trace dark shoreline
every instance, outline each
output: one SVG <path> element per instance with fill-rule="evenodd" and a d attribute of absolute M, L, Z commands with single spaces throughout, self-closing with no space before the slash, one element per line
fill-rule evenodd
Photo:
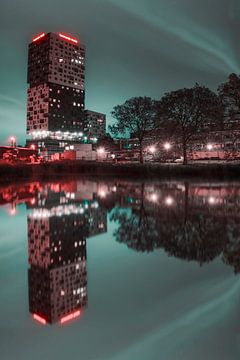
<path fill-rule="evenodd" d="M 83 176 L 83 177 L 112 178 L 143 179 L 149 180 L 176 179 L 229 180 L 240 179 L 240 163 L 231 164 L 229 163 L 188 164 L 190 165 L 172 164 L 146 163 L 145 164 L 131 163 L 119 164 L 76 161 L 63 161 L 61 162 L 55 162 L 39 164 L 18 164 L 14 165 L 4 164 L 0 164 L 0 183 L 8 184 L 13 182 L 25 180 L 48 180 L 52 178 L 67 178 Z"/>

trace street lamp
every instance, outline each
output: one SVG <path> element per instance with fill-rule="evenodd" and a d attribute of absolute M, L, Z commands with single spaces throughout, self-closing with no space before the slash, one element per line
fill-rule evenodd
<path fill-rule="evenodd" d="M 211 144 L 207 144 L 206 148 L 207 146 L 207 150 L 209 150 L 209 151 L 213 149 L 213 145 Z"/>
<path fill-rule="evenodd" d="M 172 206 L 174 202 L 174 199 L 172 197 L 168 196 L 165 200 L 165 204 L 168 206 Z"/>
<path fill-rule="evenodd" d="M 164 146 L 164 149 L 168 151 L 169 149 L 170 151 L 171 145 L 169 142 L 165 142 L 167 143 L 164 143 L 163 148 Z"/>
<path fill-rule="evenodd" d="M 15 147 L 16 145 L 16 138 L 13 136 L 11 136 L 9 140 L 10 140 L 10 143 L 11 147 Z"/>
<path fill-rule="evenodd" d="M 104 155 L 105 155 L 105 151 L 104 147 L 101 147 L 97 149 L 98 159 L 103 159 Z"/>
<path fill-rule="evenodd" d="M 100 154 L 104 154 L 105 150 L 103 147 L 101 147 L 97 149 L 97 152 Z"/>
<path fill-rule="evenodd" d="M 149 152 L 153 154 L 157 151 L 156 150 L 155 146 L 150 146 L 149 148 Z"/>

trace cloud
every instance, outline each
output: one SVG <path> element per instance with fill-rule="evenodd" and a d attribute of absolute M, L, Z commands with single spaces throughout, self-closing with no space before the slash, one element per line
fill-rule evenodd
<path fill-rule="evenodd" d="M 151 9 L 145 1 L 139 1 L 138 6 L 135 6 L 135 2 L 127 2 L 122 1 L 121 6 L 117 0 L 109 0 L 117 7 L 122 8 L 133 15 L 154 26 L 162 32 L 170 34 L 181 41 L 187 43 L 192 47 L 200 50 L 207 55 L 208 62 L 209 66 L 214 67 L 227 74 L 230 72 L 240 73 L 240 68 L 239 63 L 235 57 L 234 52 L 228 41 L 218 34 L 211 28 L 211 24 L 207 27 L 206 25 L 202 26 L 195 21 L 185 15 L 176 8 L 169 11 L 166 7 L 161 4 L 154 6 L 154 10 Z M 177 57 L 182 55 L 174 53 Z"/>
<path fill-rule="evenodd" d="M 13 97 L 7 96 L 0 93 L 0 102 L 3 102 L 8 104 L 12 104 L 23 109 L 25 104 L 22 103 L 22 101 L 20 101 L 17 99 Z"/>

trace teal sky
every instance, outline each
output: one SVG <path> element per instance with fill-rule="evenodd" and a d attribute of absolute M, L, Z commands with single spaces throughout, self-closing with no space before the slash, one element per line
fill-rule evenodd
<path fill-rule="evenodd" d="M 110 113 L 114 105 L 120 104 L 130 97 L 144 95 L 160 98 L 164 92 L 193 85 L 196 81 L 215 90 L 220 82 L 224 82 L 230 72 L 240 73 L 239 29 L 240 23 L 240 0 L 73 0 L 64 1 L 2 0 L 0 10 L 0 28 L 1 32 L 0 51 L 0 144 L 4 143 L 11 134 L 16 134 L 19 143 L 25 143 L 26 97 L 27 46 L 33 36 L 39 32 L 64 31 L 80 38 L 87 48 L 86 76 L 86 108 L 107 113 L 108 124 L 112 121 Z"/>

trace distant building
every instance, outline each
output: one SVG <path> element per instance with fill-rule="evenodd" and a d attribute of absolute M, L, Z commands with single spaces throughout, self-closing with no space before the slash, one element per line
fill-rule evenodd
<path fill-rule="evenodd" d="M 27 133 L 35 142 L 41 150 L 50 148 L 52 152 L 63 149 L 66 144 L 70 141 L 79 141 L 83 138 L 84 120 L 85 84 L 85 46 L 76 39 L 70 36 L 59 33 L 43 33 L 33 38 L 29 45 L 28 60 L 28 85 L 29 83 L 27 102 Z"/>
<path fill-rule="evenodd" d="M 95 137 L 97 139 L 96 141 L 101 138 L 103 138 L 106 134 L 106 115 L 104 114 L 89 110 L 85 110 L 85 117 L 84 134 L 88 136 L 88 138 L 92 138 L 92 141 Z"/>

